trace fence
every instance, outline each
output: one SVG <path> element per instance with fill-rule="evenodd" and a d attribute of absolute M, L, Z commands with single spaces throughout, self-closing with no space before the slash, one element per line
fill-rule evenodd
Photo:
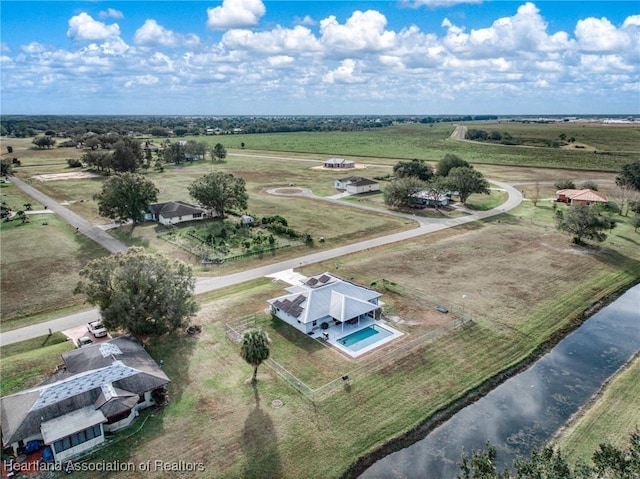
<path fill-rule="evenodd" d="M 362 378 L 373 372 L 384 368 L 435 340 L 458 329 L 472 327 L 473 321 L 460 318 L 445 325 L 406 342 L 382 356 L 376 356 L 369 361 L 350 371 L 342 374 L 337 378 L 317 388 L 313 389 L 271 357 L 264 363 L 272 368 L 278 375 L 312 402 L 318 401 L 330 396 L 339 390 L 343 389 L 346 381 L 352 382 Z M 240 342 L 245 330 L 256 326 L 259 318 L 258 314 L 253 315 L 242 319 L 233 324 L 225 324 L 226 335 L 234 342 Z"/>

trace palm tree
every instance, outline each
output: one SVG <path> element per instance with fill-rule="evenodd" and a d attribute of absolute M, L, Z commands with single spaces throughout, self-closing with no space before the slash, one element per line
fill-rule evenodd
<path fill-rule="evenodd" d="M 246 331 L 242 337 L 241 350 L 241 356 L 246 362 L 254 367 L 254 372 L 251 381 L 253 385 L 257 382 L 257 374 L 258 366 L 269 357 L 270 353 L 269 345 L 270 340 L 266 332 L 258 328 L 254 328 Z"/>

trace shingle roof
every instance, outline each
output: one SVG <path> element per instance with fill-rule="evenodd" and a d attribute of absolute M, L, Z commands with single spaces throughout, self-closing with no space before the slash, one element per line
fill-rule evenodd
<path fill-rule="evenodd" d="M 85 407 L 101 408 L 106 405 L 104 411 L 106 416 L 114 415 L 113 411 L 123 411 L 124 406 L 137 403 L 138 395 L 165 385 L 171 381 L 164 372 L 138 343 L 132 338 L 125 336 L 102 343 L 88 346 L 68 352 L 62 355 L 67 369 L 66 373 L 54 375 L 55 381 L 48 380 L 33 388 L 0 399 L 0 409 L 3 445 L 5 447 L 17 441 L 40 433 L 40 423 L 51 420 Z M 108 398 L 111 390 L 116 393 Z"/>
<path fill-rule="evenodd" d="M 149 211 L 157 216 L 162 216 L 166 218 L 171 218 L 190 215 L 196 213 L 204 213 L 205 211 L 203 208 L 180 201 L 174 201 L 170 202 L 153 204 L 149 206 Z"/>

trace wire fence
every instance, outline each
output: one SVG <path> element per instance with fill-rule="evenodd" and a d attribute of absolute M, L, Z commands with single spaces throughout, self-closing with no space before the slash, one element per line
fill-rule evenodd
<path fill-rule="evenodd" d="M 264 362 L 279 376 L 307 398 L 313 402 L 322 400 L 343 389 L 346 383 L 350 383 L 360 380 L 374 372 L 386 368 L 436 340 L 459 329 L 473 327 L 473 322 L 470 318 L 464 319 L 460 317 L 445 325 L 409 340 L 383 355 L 375 355 L 368 361 L 349 371 L 342 374 L 330 382 L 316 388 L 312 388 L 274 359 L 270 358 Z M 259 320 L 266 317 L 262 314 L 255 314 L 232 323 L 225 324 L 225 331 L 228 338 L 234 342 L 239 343 L 245 331 L 258 325 Z M 326 346 L 323 342 L 317 341 Z"/>

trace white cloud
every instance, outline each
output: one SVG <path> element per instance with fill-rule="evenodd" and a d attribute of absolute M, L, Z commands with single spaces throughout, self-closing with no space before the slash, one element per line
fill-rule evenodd
<path fill-rule="evenodd" d="M 327 83 L 362 83 L 366 80 L 362 77 L 356 75 L 356 69 L 357 63 L 352 59 L 344 59 L 336 69 L 329 72 L 323 77 L 323 81 Z"/>
<path fill-rule="evenodd" d="M 225 48 L 232 49 L 244 49 L 252 51 L 273 54 L 285 52 L 310 53 L 320 51 L 322 48 L 319 42 L 308 28 L 301 26 L 297 26 L 292 29 L 288 29 L 278 26 L 271 31 L 259 32 L 255 32 L 248 30 L 240 30 L 236 29 L 226 32 L 223 36 L 221 43 Z"/>
<path fill-rule="evenodd" d="M 33 54 L 36 53 L 41 53 L 47 51 L 47 47 L 37 42 L 32 42 L 28 44 L 21 46 L 21 50 L 24 52 Z"/>
<path fill-rule="evenodd" d="M 11 50 L 11 48 L 4 42 L 0 42 L 0 52 L 10 52 Z"/>
<path fill-rule="evenodd" d="M 266 8 L 261 0 L 223 0 L 222 6 L 213 8 L 208 8 L 207 13 L 208 17 L 207 26 L 212 29 L 244 28 L 257 25 L 260 19 L 266 12 Z"/>
<path fill-rule="evenodd" d="M 116 10 L 112 8 L 108 8 L 107 10 L 99 12 L 99 16 L 102 18 L 107 18 L 122 19 L 124 18 L 124 14 L 120 11 Z"/>
<path fill-rule="evenodd" d="M 442 22 L 442 26 L 448 29 L 443 42 L 452 52 L 471 57 L 493 57 L 508 52 L 517 52 L 524 55 L 536 52 L 552 51 L 569 48 L 570 41 L 566 32 L 558 32 L 552 35 L 547 34 L 547 25 L 542 17 L 538 8 L 532 3 L 528 2 L 518 8 L 516 15 L 497 19 L 490 27 L 472 30 L 467 35 L 464 28 L 453 25 L 450 20 L 446 19 Z"/>
<path fill-rule="evenodd" d="M 334 15 L 320 21 L 321 41 L 328 51 L 339 53 L 368 52 L 380 52 L 390 49 L 394 44 L 396 34 L 392 31 L 385 30 L 387 23 L 386 17 L 378 11 L 370 10 L 365 12 L 355 11 L 343 26 L 338 23 Z"/>
<path fill-rule="evenodd" d="M 134 39 L 134 43 L 140 45 L 159 45 L 167 47 L 176 47 L 182 45 L 193 47 L 199 43 L 199 37 L 193 34 L 185 35 L 180 35 L 159 25 L 155 19 L 147 19 L 143 25 L 135 32 Z"/>
<path fill-rule="evenodd" d="M 575 35 L 581 49 L 585 51 L 596 52 L 609 52 L 627 48 L 631 46 L 631 38 L 626 32 L 619 30 L 606 18 L 590 18 L 578 21 L 575 30 Z M 629 17 L 630 23 L 627 25 L 633 25 L 635 21 L 634 17 Z"/>
<path fill-rule="evenodd" d="M 307 15 L 302 18 L 296 17 L 294 19 L 294 24 L 299 25 L 315 26 L 317 23 L 316 21 L 312 19 L 309 15 Z"/>
<path fill-rule="evenodd" d="M 292 57 L 287 55 L 279 55 L 273 56 L 268 58 L 268 62 L 271 67 L 277 68 L 290 65 L 296 60 Z"/>
<path fill-rule="evenodd" d="M 129 88 L 140 85 L 145 86 L 149 86 L 157 84 L 160 81 L 158 77 L 153 75 L 140 75 L 142 76 L 137 76 L 131 80 L 125 82 L 124 86 Z"/>
<path fill-rule="evenodd" d="M 94 20 L 91 16 L 84 12 L 71 18 L 68 23 L 69 27 L 67 34 L 68 37 L 74 40 L 100 41 L 119 36 L 121 31 L 117 24 L 107 25 L 105 23 Z"/>

